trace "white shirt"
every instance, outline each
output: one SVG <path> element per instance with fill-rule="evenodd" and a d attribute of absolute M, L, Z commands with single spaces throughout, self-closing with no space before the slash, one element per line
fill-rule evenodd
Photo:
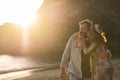
<path fill-rule="evenodd" d="M 81 64 L 81 56 L 80 47 L 81 45 L 78 46 L 77 43 L 77 39 L 73 40 L 72 37 L 71 37 L 68 42 L 64 51 L 61 62 L 60 67 L 63 68 L 68 68 L 68 71 L 75 75 L 76 76 L 80 78 L 82 78 Z"/>

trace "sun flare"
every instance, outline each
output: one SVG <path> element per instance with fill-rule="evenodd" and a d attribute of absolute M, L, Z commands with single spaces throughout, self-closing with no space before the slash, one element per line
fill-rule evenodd
<path fill-rule="evenodd" d="M 3 25 L 5 23 L 11 23 L 16 24 L 22 26 L 22 31 L 23 29 L 22 33 L 22 37 L 21 41 L 22 39 L 22 44 L 21 44 L 23 49 L 23 53 L 27 53 L 29 42 L 29 37 L 28 26 L 33 23 L 34 19 L 35 19 L 37 10 L 40 8 L 44 1 L 45 0 L 0 0 L 0 25 Z"/>
<path fill-rule="evenodd" d="M 27 26 L 32 23 L 33 19 L 34 20 L 37 9 L 40 8 L 40 7 L 43 3 L 44 0 L 0 0 L 0 23 L 1 25 L 7 22 L 10 23 L 12 23 L 20 25 L 25 27 L 26 26 Z"/>

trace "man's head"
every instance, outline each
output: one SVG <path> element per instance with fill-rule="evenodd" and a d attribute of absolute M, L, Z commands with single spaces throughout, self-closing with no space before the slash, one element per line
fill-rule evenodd
<path fill-rule="evenodd" d="M 93 25 L 92 21 L 91 21 L 87 19 L 85 20 L 84 20 L 80 22 L 79 23 L 79 27 L 80 25 L 79 29 L 80 35 L 85 37 L 86 36 L 88 31 L 91 31 L 91 28 Z"/>

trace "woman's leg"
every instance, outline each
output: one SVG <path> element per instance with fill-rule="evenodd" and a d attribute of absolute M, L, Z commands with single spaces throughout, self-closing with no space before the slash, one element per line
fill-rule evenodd
<path fill-rule="evenodd" d="M 100 69 L 99 72 L 99 80 L 112 80 L 113 72 L 113 68 L 102 68 L 104 69 Z"/>
<path fill-rule="evenodd" d="M 105 71 L 105 75 L 104 73 L 105 77 L 105 80 L 112 80 L 113 76 L 113 68 L 107 68 Z"/>

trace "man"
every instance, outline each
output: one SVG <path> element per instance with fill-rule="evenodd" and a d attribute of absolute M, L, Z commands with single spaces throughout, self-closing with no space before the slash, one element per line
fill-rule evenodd
<path fill-rule="evenodd" d="M 68 42 L 64 51 L 61 62 L 60 66 L 61 74 L 61 78 L 64 80 L 66 79 L 66 73 L 65 69 L 68 68 L 69 76 L 69 80 L 90 80 L 91 78 L 91 69 L 90 60 L 90 56 L 85 54 L 84 55 L 83 45 L 84 41 L 87 36 L 87 32 L 90 30 L 91 26 L 93 26 L 92 22 L 89 20 L 83 20 L 85 21 L 81 21 L 79 24 L 80 28 L 79 32 L 73 34 L 68 41 Z M 88 46 L 89 44 L 89 43 L 87 44 Z M 87 39 L 86 42 L 87 43 Z"/>

